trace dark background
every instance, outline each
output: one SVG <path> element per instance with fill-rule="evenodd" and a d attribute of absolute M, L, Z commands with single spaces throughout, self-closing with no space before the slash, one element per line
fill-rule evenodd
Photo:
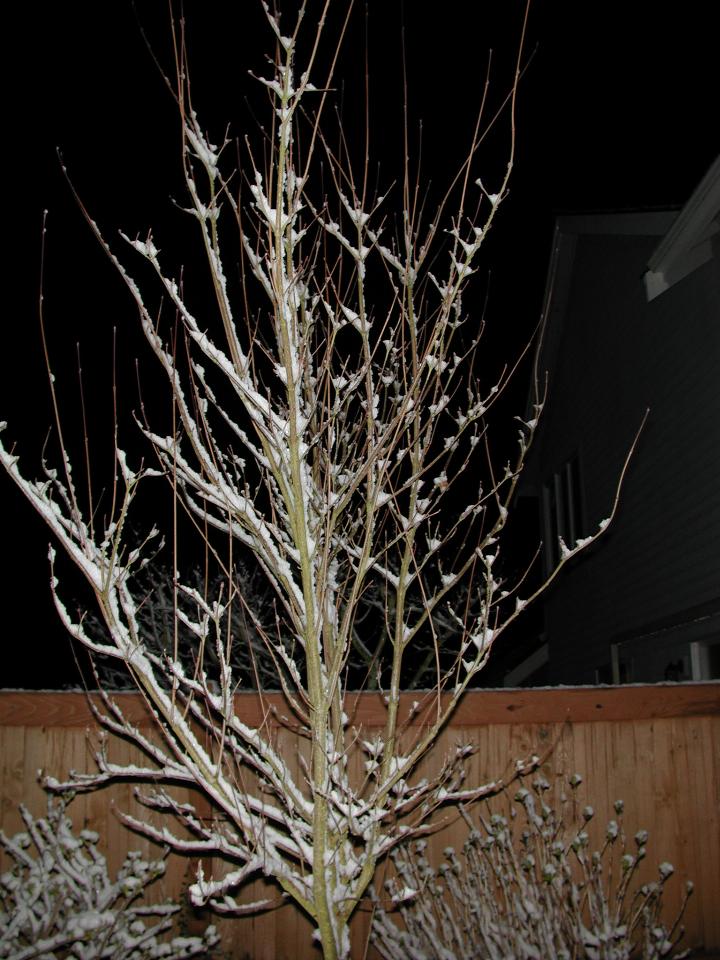
<path fill-rule="evenodd" d="M 9 422 L 3 442 L 16 441 L 26 473 L 34 474 L 52 415 L 38 324 L 39 269 L 43 210 L 48 210 L 44 287 L 45 323 L 67 431 L 76 445 L 82 438 L 77 369 L 79 343 L 93 460 L 111 469 L 114 355 L 122 423 L 138 405 L 134 358 L 149 368 L 131 300 L 88 228 L 61 169 L 57 148 L 82 202 L 112 241 L 119 227 L 134 236 L 153 226 L 162 246 L 190 269 L 178 240 L 182 220 L 169 198 L 182 199 L 178 116 L 142 34 L 170 75 L 173 67 L 167 4 L 154 0 L 104 0 L 99 4 L 27 4 L 6 10 L 3 58 L 3 139 L 4 333 L 0 372 L 0 418 Z M 554 217 L 560 211 L 681 206 L 718 152 L 716 35 L 709 3 L 665 4 L 534 0 L 530 8 L 525 48 L 527 65 L 519 92 L 515 167 L 510 190 L 485 250 L 479 296 L 488 295 L 486 356 L 489 368 L 518 353 L 539 320 Z M 427 6 L 381 0 L 356 2 L 336 74 L 336 101 L 351 147 L 362 143 L 366 41 L 370 74 L 371 153 L 384 188 L 402 175 L 403 48 L 409 87 L 410 136 L 415 148 L 422 120 L 420 179 L 431 206 L 465 155 L 485 82 L 491 48 L 491 105 L 498 102 L 510 85 L 526 4 L 510 0 L 492 3 L 451 0 Z M 70 649 L 49 600 L 46 529 L 5 476 L 0 478 L 4 663 L 0 686 L 57 686 L 74 680 Z M 194 102 L 203 126 L 219 141 L 229 123 L 231 136 L 254 136 L 265 101 L 247 70 L 268 76 L 264 53 L 274 47 L 258 1 L 188 0 L 185 6 Z M 499 127 L 483 147 L 478 165 L 489 190 L 503 173 L 508 143 L 506 127 Z M 337 0 L 326 31 L 336 36 L 343 5 Z M 519 383 L 512 412 L 522 413 L 527 383 Z M 320 5 L 309 3 L 308 24 Z"/>

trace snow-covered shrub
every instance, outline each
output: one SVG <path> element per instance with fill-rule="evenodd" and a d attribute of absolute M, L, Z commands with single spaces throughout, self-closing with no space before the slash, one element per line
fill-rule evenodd
<path fill-rule="evenodd" d="M 0 959 L 15 960 L 75 958 L 79 960 L 177 960 L 206 955 L 218 941 L 213 927 L 208 927 L 202 937 L 168 937 L 180 907 L 173 903 L 149 904 L 142 902 L 148 887 L 164 873 L 164 861 L 145 861 L 139 852 L 129 852 L 114 881 L 109 876 L 105 857 L 97 850 L 98 834 L 89 830 L 73 833 L 71 820 L 65 815 L 66 800 L 49 798 L 47 817 L 34 819 L 25 807 L 19 807 L 26 829 L 9 838 L 0 830 L 0 843 L 13 863 L 0 877 Z"/>
<path fill-rule="evenodd" d="M 629 844 L 623 831 L 623 801 L 615 801 L 616 818 L 608 823 L 600 844 L 592 845 L 587 827 L 595 812 L 587 805 L 579 812 L 575 796 L 561 795 L 557 810 L 548 804 L 549 782 L 538 776 L 530 789 L 521 786 L 502 815 L 488 801 L 476 821 L 461 810 L 470 830 L 461 855 L 446 847 L 443 864 L 434 869 L 427 857 L 427 841 L 417 840 L 396 850 L 393 855 L 397 876 L 386 882 L 386 896 L 376 898 L 372 940 L 385 960 L 546 960 L 572 960 L 629 960 L 632 956 L 649 960 L 686 956 L 675 951 L 683 932 L 680 921 L 693 886 L 688 881 L 681 909 L 671 925 L 663 917 L 663 888 L 674 871 L 671 863 L 660 863 L 656 881 L 640 885 L 637 881 L 638 864 L 646 857 L 647 831 L 638 830 Z M 576 774 L 569 781 L 573 795 L 583 778 Z"/>

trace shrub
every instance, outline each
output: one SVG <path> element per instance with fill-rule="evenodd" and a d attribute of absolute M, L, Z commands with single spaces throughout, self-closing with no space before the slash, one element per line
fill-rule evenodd
<path fill-rule="evenodd" d="M 428 862 L 424 839 L 396 850 L 393 859 L 398 875 L 385 884 L 395 910 L 392 915 L 377 897 L 372 938 L 381 955 L 389 960 L 402 956 L 412 960 L 532 960 L 584 958 L 588 960 L 622 960 L 636 956 L 648 960 L 686 956 L 675 952 L 683 931 L 679 924 L 693 885 L 688 881 L 680 913 L 669 927 L 662 917 L 664 885 L 674 872 L 671 863 L 660 863 L 656 882 L 637 885 L 637 870 L 646 855 L 647 831 L 639 829 L 630 845 L 623 832 L 623 801 L 615 801 L 616 819 L 609 821 L 598 849 L 593 849 L 587 827 L 595 812 L 589 805 L 578 812 L 576 799 L 562 794 L 557 810 L 547 803 L 550 784 L 539 776 L 529 789 L 522 787 L 509 805 L 509 817 L 494 811 L 488 800 L 477 824 L 461 809 L 470 829 L 461 855 L 446 847 L 443 862 L 437 870 Z M 573 793 L 583 778 L 576 774 L 569 781 Z"/>
<path fill-rule="evenodd" d="M 115 880 L 109 879 L 106 858 L 97 850 L 98 834 L 88 829 L 74 835 L 71 821 L 65 814 L 66 800 L 49 799 L 47 817 L 34 819 L 24 806 L 20 810 L 26 830 L 9 838 L 0 830 L 0 843 L 13 862 L 11 869 L 0 876 L 0 957 L 15 960 L 74 958 L 78 960 L 151 960 L 186 960 L 207 953 L 218 941 L 213 927 L 208 927 L 203 937 L 164 937 L 172 928 L 180 907 L 170 902 L 152 905 L 141 902 L 148 886 L 164 873 L 164 861 L 146 861 L 138 851 L 128 854 Z"/>

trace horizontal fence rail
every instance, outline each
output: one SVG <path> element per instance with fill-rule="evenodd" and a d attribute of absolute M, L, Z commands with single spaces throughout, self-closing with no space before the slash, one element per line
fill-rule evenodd
<path fill-rule="evenodd" d="M 516 761 L 537 753 L 543 760 L 542 773 L 551 782 L 579 771 L 584 777 L 580 800 L 594 805 L 598 830 L 614 816 L 613 801 L 625 800 L 625 832 L 631 837 L 640 827 L 649 831 L 648 855 L 640 879 L 655 879 L 659 862 L 670 861 L 676 872 L 666 891 L 668 918 L 676 911 L 687 879 L 693 880 L 696 889 L 685 914 L 686 945 L 720 951 L 720 728 L 720 683 L 704 684 L 468 692 L 425 765 L 428 774 L 459 743 L 473 743 L 477 749 L 468 762 L 468 784 L 479 784 L 508 775 Z M 92 747 L 99 733 L 87 697 L 80 693 L 0 691 L 0 826 L 7 835 L 22 829 L 17 805 L 24 804 L 34 816 L 44 814 L 47 800 L 37 781 L 40 770 L 62 779 L 71 770 L 93 770 Z M 311 923 L 288 903 L 266 914 L 218 924 L 228 956 L 242 960 L 304 960 L 319 956 L 310 943 Z M 158 858 L 163 853 L 147 841 L 128 832 L 113 813 L 118 810 L 149 816 L 135 799 L 132 784 L 120 783 L 76 798 L 68 809 L 76 831 L 86 827 L 97 831 L 113 873 L 130 849 Z M 280 695 L 247 693 L 236 696 L 237 717 L 249 724 L 266 724 L 291 765 L 298 769 L 306 744 L 282 725 L 283 702 Z M 181 898 L 197 867 L 197 861 L 170 855 L 164 877 L 154 886 L 156 899 Z M 355 726 L 368 731 L 383 725 L 385 707 L 379 695 L 366 693 L 351 697 L 346 710 Z M 428 860 L 438 863 L 446 846 L 461 849 L 468 832 L 464 822 L 448 813 L 446 826 L 430 838 Z M 402 716 L 412 715 L 409 736 L 437 707 L 435 695 L 415 692 L 403 696 Z M 141 726 L 152 722 L 140 695 L 129 693 L 112 695 L 128 719 Z M 363 903 L 352 924 L 353 956 L 365 957 L 370 905 Z M 117 762 L 138 762 L 138 749 L 117 738 L 110 745 L 110 757 Z M 193 933 L 213 917 L 186 912 L 184 932 Z M 178 800 L 191 800 L 210 817 L 210 807 L 191 790 L 173 789 Z M 248 886 L 247 900 L 258 900 L 270 885 L 260 880 Z M 203 861 L 206 876 L 223 868 L 217 862 Z M 363 757 L 349 758 L 360 773 Z M 0 871 L 9 863 L 0 858 Z"/>

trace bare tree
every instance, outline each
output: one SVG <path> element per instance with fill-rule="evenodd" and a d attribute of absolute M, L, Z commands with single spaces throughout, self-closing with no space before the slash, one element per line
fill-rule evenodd
<path fill-rule="evenodd" d="M 199 649 L 192 623 L 203 614 L 195 596 L 218 595 L 228 589 L 228 577 L 218 570 L 210 579 L 207 568 L 194 564 L 182 577 L 183 586 L 192 588 L 192 592 L 177 589 L 177 576 L 165 565 L 154 558 L 132 578 L 132 591 L 139 600 L 137 622 L 146 649 L 161 657 L 170 655 L 192 673 L 205 671 L 212 678 L 220 665 L 215 646 L 205 644 Z M 231 589 L 243 598 L 241 611 L 233 601 L 226 605 L 218 626 L 224 637 L 236 684 L 246 689 L 277 690 L 279 683 L 275 660 L 265 640 L 274 618 L 270 592 L 265 585 L 263 571 L 250 569 L 248 563 L 235 563 Z M 134 689 L 135 685 L 124 663 L 114 658 L 94 656 L 91 667 L 96 683 L 107 691 Z M 107 632 L 104 622 L 96 612 L 84 613 L 84 629 L 93 639 L 101 641 Z"/>
<path fill-rule="evenodd" d="M 504 107 L 509 147 L 503 182 L 488 188 L 475 170 L 483 109 L 467 157 L 438 211 L 425 221 L 407 168 L 400 188 L 376 196 L 331 147 L 319 124 L 334 66 L 319 80 L 318 50 L 325 17 L 319 19 L 305 64 L 295 65 L 302 15 L 289 36 L 266 7 L 276 46 L 275 73 L 260 79 L 272 101 L 272 129 L 257 155 L 248 145 L 247 164 L 232 179 L 223 173 L 223 147 L 212 144 L 192 107 L 184 57 L 181 53 L 177 96 L 183 131 L 188 213 L 196 222 L 212 283 L 216 319 L 206 321 L 191 310 L 179 281 L 166 271 L 153 237 L 125 238 L 129 251 L 154 273 L 157 288 L 181 322 L 184 350 L 163 334 L 154 305 L 90 221 L 137 304 L 141 325 L 173 397 L 174 425 L 168 433 L 140 423 L 158 458 L 160 469 L 134 469 L 118 446 L 114 511 L 100 532 L 98 517 L 83 515 L 64 445 L 61 468 L 32 483 L 19 473 L 16 455 L 2 447 L 2 463 L 90 584 L 107 632 L 101 639 L 68 613 L 53 585 L 58 613 L 71 636 L 91 652 L 124 664 L 157 720 L 155 740 L 129 724 L 108 697 L 103 721 L 110 730 L 135 740 L 148 757 L 147 767 L 126 769 L 97 754 L 98 773 L 51 785 L 93 788 L 118 775 L 161 784 L 144 801 L 190 831 L 190 836 L 125 816 L 131 827 L 180 851 L 218 856 L 235 867 L 220 878 L 197 877 L 191 897 L 229 915 L 248 911 L 232 894 L 255 873 L 271 879 L 313 919 L 325 958 L 349 956 L 348 923 L 382 858 L 401 842 L 425 832 L 440 805 L 484 796 L 498 784 L 465 785 L 462 770 L 471 746 L 445 758 L 437 777 L 420 778 L 416 770 L 503 633 L 531 599 L 497 574 L 503 529 L 542 404 L 540 394 L 528 422 L 518 421 L 517 451 L 511 463 L 493 464 L 486 421 L 510 376 L 483 388 L 474 363 L 482 324 L 462 303 L 482 245 L 505 195 L 513 162 L 515 97 L 521 58 Z M 193 517 L 225 579 L 215 593 L 175 581 L 172 588 L 192 603 L 175 603 L 175 620 L 196 639 L 195 667 L 147 642 L 132 576 L 149 557 L 154 530 L 141 545 L 127 547 L 124 535 L 139 485 L 154 483 Z M 242 603 L 233 573 L 240 552 L 252 554 L 275 594 L 277 625 L 271 633 L 258 623 L 292 719 L 309 744 L 309 760 L 298 779 L 264 727 L 248 727 L 234 712 L 237 681 L 225 618 Z M 378 656 L 371 668 L 384 697 L 385 721 L 381 737 L 365 736 L 346 709 L 348 659 L 367 593 L 383 606 L 364 642 Z M 433 652 L 434 689 L 419 700 L 426 721 L 409 737 L 400 697 L 405 668 L 429 641 Z M 220 816 L 210 824 L 188 806 L 178 807 L 162 789 L 162 782 L 198 785 Z M 246 282 L 237 298 L 226 266 L 239 247 Z M 353 782 L 347 768 L 353 749 L 366 754 L 364 782 Z M 562 546 L 559 566 L 592 541 Z M 462 607 L 451 603 L 464 584 Z M 395 196 L 400 199 L 397 222 L 391 212 Z"/>

